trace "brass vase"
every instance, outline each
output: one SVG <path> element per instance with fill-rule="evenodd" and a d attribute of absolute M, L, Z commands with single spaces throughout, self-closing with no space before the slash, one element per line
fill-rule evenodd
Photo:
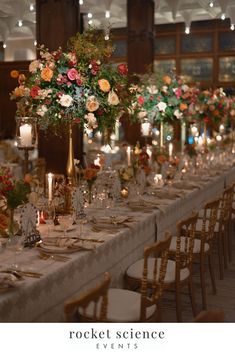
<path fill-rule="evenodd" d="M 66 168 L 66 172 L 69 185 L 74 186 L 76 185 L 76 177 L 74 161 L 74 154 L 73 141 L 73 137 L 72 124 L 70 124 L 69 127 L 69 141 L 68 156 Z"/>

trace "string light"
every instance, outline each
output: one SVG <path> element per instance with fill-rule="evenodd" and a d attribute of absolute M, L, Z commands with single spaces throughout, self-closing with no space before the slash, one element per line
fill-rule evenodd
<path fill-rule="evenodd" d="M 233 24 L 231 24 L 230 29 L 233 31 L 235 29 L 235 25 Z"/>
<path fill-rule="evenodd" d="M 88 22 L 89 25 L 92 25 L 93 24 L 93 20 L 91 18 Z"/>
<path fill-rule="evenodd" d="M 89 12 L 87 16 L 88 16 L 89 20 L 90 19 L 93 17 L 92 13 Z"/>
<path fill-rule="evenodd" d="M 30 11 L 33 12 L 34 10 L 34 4 L 30 4 Z"/>
<path fill-rule="evenodd" d="M 18 20 L 18 27 L 22 27 L 23 25 L 23 21 L 22 20 Z"/>
<path fill-rule="evenodd" d="M 4 43 L 3 46 L 4 49 L 8 46 Z"/>
<path fill-rule="evenodd" d="M 110 18 L 110 11 L 108 10 L 106 10 L 105 15 L 106 18 Z"/>
<path fill-rule="evenodd" d="M 226 16 L 225 13 L 222 13 L 221 18 L 221 20 L 225 20 Z"/>
<path fill-rule="evenodd" d="M 37 46 L 37 41 L 35 39 L 34 44 L 34 46 Z"/>
<path fill-rule="evenodd" d="M 212 1 L 210 1 L 209 6 L 212 8 L 214 6 L 214 2 Z"/>

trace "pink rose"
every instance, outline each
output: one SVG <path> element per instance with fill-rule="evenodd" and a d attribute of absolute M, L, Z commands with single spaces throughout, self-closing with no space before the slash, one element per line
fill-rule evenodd
<path fill-rule="evenodd" d="M 74 68 L 72 68 L 68 70 L 67 74 L 68 78 L 72 81 L 77 80 L 75 79 L 79 78 L 79 75 L 76 69 Z"/>

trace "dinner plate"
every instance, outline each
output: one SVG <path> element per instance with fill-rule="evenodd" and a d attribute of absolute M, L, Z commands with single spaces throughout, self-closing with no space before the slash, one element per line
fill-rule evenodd
<path fill-rule="evenodd" d="M 53 228 L 53 232 L 57 232 L 62 233 L 67 232 L 71 232 L 77 229 L 77 226 L 71 226 L 67 229 L 65 230 L 58 226 L 56 226 Z"/>
<path fill-rule="evenodd" d="M 43 243 L 39 244 L 39 246 L 38 248 L 44 251 L 44 252 L 58 254 L 69 253 L 73 253 L 78 251 L 87 250 L 93 250 L 95 249 L 95 245 L 93 244 L 89 244 L 84 241 L 83 243 L 82 241 L 74 245 L 61 247 L 52 245 L 44 245 Z"/>

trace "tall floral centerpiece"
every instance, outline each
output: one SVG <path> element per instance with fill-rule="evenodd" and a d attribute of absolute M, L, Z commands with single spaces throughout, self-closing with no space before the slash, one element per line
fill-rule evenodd
<path fill-rule="evenodd" d="M 129 103 L 128 101 L 127 76 L 128 71 L 125 64 L 120 64 L 116 67 L 109 64 L 109 60 L 114 49 L 109 41 L 105 41 L 102 33 L 94 30 L 89 30 L 82 34 L 78 33 L 75 37 L 71 38 L 68 45 L 68 51 L 63 52 L 61 48 L 55 51 L 51 52 L 42 45 L 39 49 L 39 59 L 30 63 L 28 76 L 21 75 L 19 86 L 15 88 L 11 95 L 11 99 L 17 99 L 17 115 L 27 114 L 36 118 L 40 129 L 53 131 L 59 134 L 62 127 L 67 126 L 71 123 L 76 124 L 84 128 L 95 129 L 102 131 L 106 128 L 113 128 L 117 119 L 121 112 L 127 111 Z"/>
<path fill-rule="evenodd" d="M 159 72 L 159 73 L 150 74 L 146 75 L 141 78 L 141 85 L 137 91 L 136 106 L 139 111 L 139 115 L 140 119 L 147 116 L 148 120 L 153 124 L 160 124 L 160 147 L 163 148 L 163 124 L 172 124 L 180 120 L 182 126 L 191 114 L 198 91 L 196 88 L 192 88 L 185 84 L 183 80 L 172 72 L 165 75 Z"/>
<path fill-rule="evenodd" d="M 110 132 L 114 129 L 117 119 L 129 108 L 131 92 L 128 88 L 128 70 L 126 64 L 112 65 L 109 62 L 114 49 L 110 41 L 106 41 L 102 32 L 90 28 L 82 34 L 78 33 L 68 41 L 68 48 L 65 52 L 60 48 L 51 52 L 42 45 L 39 49 L 39 58 L 30 63 L 28 75 L 20 75 L 19 85 L 11 94 L 11 99 L 17 99 L 17 115 L 33 116 L 37 121 L 39 129 L 59 134 L 70 126 L 70 142 L 67 172 L 75 174 L 75 167 L 70 163 L 73 159 L 71 126 L 76 126 L 89 131 L 98 130 L 104 133 L 108 130 Z"/>
<path fill-rule="evenodd" d="M 208 127 L 213 130 L 214 129 L 218 129 L 219 124 L 225 123 L 229 110 L 229 100 L 226 95 L 222 88 L 214 90 L 205 90 L 201 91 L 198 97 L 198 101 L 196 106 L 198 114 L 197 115 L 199 121 L 204 127 L 204 144 L 206 145 L 207 134 L 208 132 Z"/>

